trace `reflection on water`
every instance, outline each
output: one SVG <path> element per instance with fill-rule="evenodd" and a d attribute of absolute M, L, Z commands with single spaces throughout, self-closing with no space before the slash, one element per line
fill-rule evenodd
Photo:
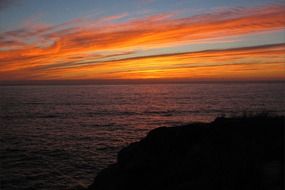
<path fill-rule="evenodd" d="M 138 140 L 151 129 L 161 126 L 171 126 L 196 121 L 209 121 L 222 114 L 233 114 L 245 111 L 268 111 L 281 114 L 285 114 L 284 84 L 278 83 L 216 83 L 214 84 L 189 84 L 133 85 L 113 85 L 59 86 L 12 86 L 0 87 L 1 123 L 0 135 L 1 139 L 0 155 L 1 167 L 0 176 L 2 189 L 51 189 L 71 189 L 77 186 L 90 184 L 97 172 L 104 167 L 113 162 L 117 151 L 129 143 Z"/>

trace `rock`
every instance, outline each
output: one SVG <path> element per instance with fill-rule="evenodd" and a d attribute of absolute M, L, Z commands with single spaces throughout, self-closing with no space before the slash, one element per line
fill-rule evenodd
<path fill-rule="evenodd" d="M 154 129 L 142 140 L 131 144 L 119 152 L 116 163 L 101 171 L 90 186 L 88 190 L 153 190 L 157 189 L 170 190 L 208 189 L 231 190 L 257 190 L 261 189 L 268 190 L 282 190 L 283 168 L 283 155 L 284 117 L 254 116 L 256 117 L 218 118 L 213 122 L 209 123 L 191 124 L 186 126 L 174 127 L 165 127 Z"/>

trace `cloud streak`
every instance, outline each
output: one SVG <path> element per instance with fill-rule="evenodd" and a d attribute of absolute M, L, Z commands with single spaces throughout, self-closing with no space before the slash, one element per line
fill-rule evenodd
<path fill-rule="evenodd" d="M 102 61 L 94 64 L 77 62 L 72 64 L 63 63 L 56 65 L 39 66 L 32 69 L 27 69 L 28 72 L 23 72 L 19 75 L 16 75 L 17 71 L 13 71 L 9 74 L 11 75 L 22 76 L 26 74 L 25 76 L 31 79 L 37 78 L 46 79 L 128 79 L 151 78 L 222 78 L 235 77 L 240 78 L 244 77 L 251 78 L 284 78 L 285 64 L 285 43 L 278 44 L 228 49 L 223 49 L 177 53 L 125 58 L 109 61 Z M 127 52 L 127 54 L 132 52 Z"/>
<path fill-rule="evenodd" d="M 212 51 L 166 55 L 158 55 L 150 57 L 143 57 L 127 58 L 135 55 L 135 49 L 147 49 L 171 47 L 178 45 L 189 44 L 221 37 L 239 36 L 261 32 L 268 32 L 285 28 L 285 5 L 276 6 L 271 5 L 252 8 L 230 8 L 194 16 L 181 18 L 174 14 L 170 13 L 159 14 L 137 19 L 130 19 L 126 13 L 110 16 L 95 20 L 77 19 L 58 25 L 46 25 L 36 24 L 16 30 L 2 33 L 0 39 L 0 69 L 1 79 L 14 78 L 15 73 L 19 73 L 18 77 L 27 78 L 60 78 L 64 79 L 75 78 L 123 78 L 127 75 L 131 78 L 148 77 L 166 77 L 160 74 L 163 70 L 173 71 L 184 68 L 186 72 L 185 64 L 195 64 L 200 67 L 212 65 L 226 65 L 225 61 L 240 64 L 244 58 L 251 63 L 253 59 L 257 62 L 270 61 L 269 56 L 273 57 L 279 63 L 281 59 L 279 49 L 284 50 L 284 44 L 270 47 L 261 47 L 216 51 Z M 154 65 L 160 61 L 159 67 Z M 134 70 L 135 66 L 141 70 Z M 264 53 L 270 55 L 264 57 Z M 34 73 L 35 69 L 38 73 Z"/>

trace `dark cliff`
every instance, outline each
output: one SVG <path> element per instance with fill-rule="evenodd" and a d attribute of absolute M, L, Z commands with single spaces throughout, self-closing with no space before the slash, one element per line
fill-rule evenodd
<path fill-rule="evenodd" d="M 254 116 L 256 117 L 218 118 L 214 122 L 206 124 L 191 124 L 186 126 L 154 129 L 143 139 L 139 142 L 134 143 L 123 149 L 118 154 L 117 163 L 110 166 L 99 173 L 88 190 L 150 190 L 154 189 L 173 190 L 209 189 L 230 190 L 262 190 L 278 190 L 283 188 L 283 172 L 284 166 L 283 162 L 284 146 L 284 117 Z"/>

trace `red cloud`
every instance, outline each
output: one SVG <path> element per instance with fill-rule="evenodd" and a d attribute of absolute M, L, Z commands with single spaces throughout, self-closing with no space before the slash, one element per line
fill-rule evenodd
<path fill-rule="evenodd" d="M 34 27 L 21 29 L 4 33 L 0 39 L 0 60 L 1 64 L 0 69 L 1 73 L 25 70 L 25 73 L 31 68 L 42 66 L 52 67 L 54 65 L 65 63 L 67 67 L 75 62 L 86 61 L 100 62 L 101 58 L 107 56 L 100 53 L 96 56 L 89 56 L 95 52 L 116 51 L 114 54 L 106 55 L 116 57 L 119 51 L 123 53 L 138 48 L 158 48 L 194 42 L 221 37 L 235 36 L 267 31 L 271 31 L 285 28 L 285 5 L 278 6 L 267 6 L 251 8 L 240 8 L 226 9 L 196 16 L 180 18 L 175 17 L 171 14 L 161 14 L 139 19 L 130 19 L 123 22 L 117 22 L 118 19 L 126 17 L 126 14 L 112 16 L 93 21 L 79 19 L 53 26 Z"/>

